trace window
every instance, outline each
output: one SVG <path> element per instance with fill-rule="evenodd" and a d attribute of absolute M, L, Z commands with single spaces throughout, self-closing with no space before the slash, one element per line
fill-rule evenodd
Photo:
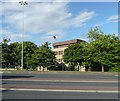
<path fill-rule="evenodd" d="M 55 51 L 55 54 L 58 55 L 63 55 L 64 53 L 64 51 Z"/>
<path fill-rule="evenodd" d="M 59 59 L 59 62 L 61 62 L 61 59 Z"/>

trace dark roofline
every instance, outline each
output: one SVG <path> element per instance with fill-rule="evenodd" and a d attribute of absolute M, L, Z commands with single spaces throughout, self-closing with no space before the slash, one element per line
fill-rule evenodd
<path fill-rule="evenodd" d="M 76 43 L 79 42 L 86 42 L 86 41 L 79 39 L 75 39 L 71 40 L 68 40 L 66 41 L 53 43 L 53 46 L 59 46 L 63 45 Z"/>

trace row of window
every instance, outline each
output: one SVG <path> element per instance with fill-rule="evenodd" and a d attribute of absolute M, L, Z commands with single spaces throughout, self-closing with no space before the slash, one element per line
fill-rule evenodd
<path fill-rule="evenodd" d="M 64 53 L 64 51 L 55 51 L 55 54 L 58 55 L 63 55 Z"/>
<path fill-rule="evenodd" d="M 57 62 L 63 62 L 63 59 L 56 59 Z"/>

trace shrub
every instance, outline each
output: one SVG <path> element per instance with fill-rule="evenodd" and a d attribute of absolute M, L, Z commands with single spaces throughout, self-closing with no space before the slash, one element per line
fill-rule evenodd
<path fill-rule="evenodd" d="M 113 72 L 120 72 L 120 66 L 115 66 L 117 67 L 113 67 L 108 71 Z"/>

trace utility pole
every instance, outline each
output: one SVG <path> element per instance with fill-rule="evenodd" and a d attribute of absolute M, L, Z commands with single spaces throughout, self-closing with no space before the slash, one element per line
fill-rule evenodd
<path fill-rule="evenodd" d="M 23 70 L 23 41 L 24 29 L 24 6 L 28 4 L 27 2 L 22 1 L 18 3 L 22 4 L 21 5 L 23 9 L 23 13 L 22 26 L 22 44 L 21 57 L 21 70 Z"/>

